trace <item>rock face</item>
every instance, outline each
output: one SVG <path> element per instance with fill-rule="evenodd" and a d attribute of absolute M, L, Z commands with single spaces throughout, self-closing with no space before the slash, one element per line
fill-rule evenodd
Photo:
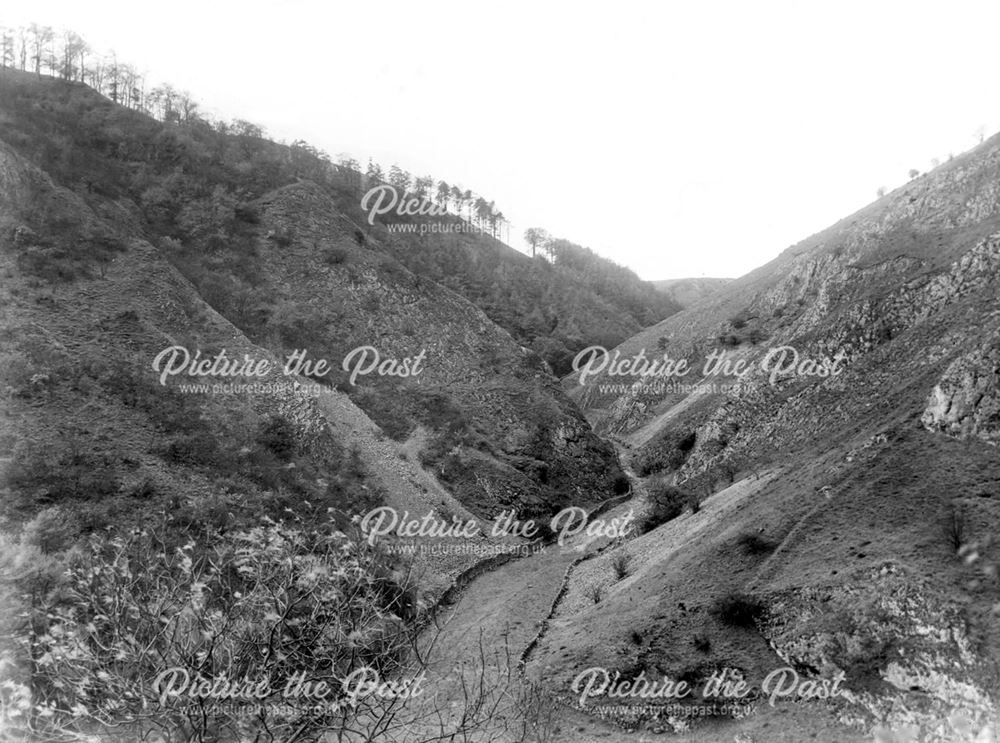
<path fill-rule="evenodd" d="M 939 382 L 934 386 L 921 419 L 926 429 L 961 438 L 974 436 L 994 444 L 1000 441 L 1000 339 L 994 339 L 990 344 L 952 361 Z"/>
<path fill-rule="evenodd" d="M 993 726 L 996 707 L 991 691 L 981 681 L 985 663 L 976 654 L 963 622 L 961 607 L 940 602 L 932 587 L 888 564 L 866 572 L 856 585 L 788 592 L 771 597 L 768 620 L 761 629 L 780 657 L 792 667 L 813 669 L 826 679 L 844 674 L 845 699 L 852 704 L 841 715 L 851 725 L 863 719 L 860 708 L 891 731 L 914 725 L 929 740 L 959 740 L 954 711 L 961 710 L 964 723 L 975 733 Z"/>

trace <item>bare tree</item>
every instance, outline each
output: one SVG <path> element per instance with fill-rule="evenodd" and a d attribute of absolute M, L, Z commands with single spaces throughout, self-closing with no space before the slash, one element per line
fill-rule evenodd
<path fill-rule="evenodd" d="M 29 28 L 31 36 L 31 58 L 34 72 L 40 76 L 42 72 L 42 65 L 45 58 L 47 50 L 54 38 L 54 33 L 51 27 L 41 26 L 33 23 Z"/>

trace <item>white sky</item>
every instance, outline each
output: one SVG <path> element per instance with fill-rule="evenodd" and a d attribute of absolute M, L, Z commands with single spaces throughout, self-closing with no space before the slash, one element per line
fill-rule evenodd
<path fill-rule="evenodd" d="M 382 0 L 251 2 L 173 0 L 167 3 L 60 0 L 7 0 L 0 9 L 0 24 L 35 22 L 74 29 L 100 50 L 112 49 L 152 78 L 188 90 L 214 115 L 254 120 L 280 140 L 302 138 L 332 154 L 348 151 L 364 164 L 368 157 L 471 188 L 494 201 L 513 223 L 512 236 L 538 225 L 633 268 L 645 279 L 740 275 L 873 199 L 877 187 L 903 184 L 910 168 L 930 169 L 930 161 L 973 147 L 980 126 L 990 134 L 1000 129 L 996 52 L 1000 2 L 772 2 L 521 2 L 486 3 Z"/>

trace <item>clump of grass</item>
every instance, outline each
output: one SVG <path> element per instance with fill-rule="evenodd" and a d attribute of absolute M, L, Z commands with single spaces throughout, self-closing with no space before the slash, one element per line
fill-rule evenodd
<path fill-rule="evenodd" d="M 624 550 L 615 554 L 612 560 L 612 567 L 616 579 L 621 580 L 628 576 L 631 560 L 631 555 Z"/>
<path fill-rule="evenodd" d="M 733 627 L 748 628 L 754 628 L 757 620 L 762 617 L 765 611 L 765 606 L 761 601 L 749 595 L 742 593 L 732 593 L 717 600 L 711 610 L 712 615 L 723 623 Z"/>
<path fill-rule="evenodd" d="M 765 538 L 759 534 L 753 533 L 745 533 L 738 538 L 737 543 L 742 550 L 747 554 L 756 556 L 773 552 L 779 546 L 774 542 Z"/>

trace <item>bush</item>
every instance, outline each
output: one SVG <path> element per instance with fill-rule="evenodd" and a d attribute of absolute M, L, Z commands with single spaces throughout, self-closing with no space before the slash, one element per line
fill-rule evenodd
<path fill-rule="evenodd" d="M 614 479 L 612 490 L 613 490 L 614 495 L 623 495 L 629 492 L 631 488 L 631 483 L 627 476 L 623 474 L 619 474 Z"/>
<path fill-rule="evenodd" d="M 631 555 L 625 551 L 621 551 L 616 553 L 612 560 L 612 567 L 616 579 L 621 580 L 628 576 L 631 559 Z"/>
<path fill-rule="evenodd" d="M 256 206 L 246 203 L 236 205 L 234 212 L 235 218 L 240 221 L 249 224 L 258 224 L 260 221 L 260 216 Z"/>
<path fill-rule="evenodd" d="M 27 544 L 35 546 L 44 553 L 48 554 L 64 550 L 79 533 L 78 523 L 57 505 L 40 511 L 34 518 L 25 525 L 22 540 Z"/>
<path fill-rule="evenodd" d="M 274 241 L 276 245 L 282 248 L 288 248 L 293 244 L 294 240 L 293 234 L 287 229 L 283 229 L 272 232 L 268 237 Z"/>
<path fill-rule="evenodd" d="M 206 431 L 199 431 L 191 434 L 182 434 L 169 443 L 162 454 L 165 461 L 176 464 L 200 466 L 205 465 L 213 465 L 218 463 L 219 448 L 216 439 Z"/>
<path fill-rule="evenodd" d="M 647 444 L 632 457 L 632 464 L 639 476 L 645 476 L 665 470 L 675 471 L 683 466 L 697 442 L 697 431 L 692 431 L 679 437 L 676 433 L 670 433 L 657 437 L 654 441 Z"/>
<path fill-rule="evenodd" d="M 689 453 L 694 447 L 697 441 L 697 432 L 692 431 L 679 441 L 677 447 L 678 450 L 685 453 Z"/>
<path fill-rule="evenodd" d="M 725 347 L 737 347 L 742 344 L 742 340 L 738 335 L 731 333 L 726 333 L 718 335 L 718 342 Z"/>
<path fill-rule="evenodd" d="M 332 266 L 341 264 L 348 260 L 348 252 L 342 248 L 334 247 L 327 250 L 323 255 L 323 259 L 326 264 Z"/>
<path fill-rule="evenodd" d="M 943 525 L 943 531 L 948 543 L 956 553 L 958 552 L 966 542 L 967 523 L 961 511 L 956 508 L 950 511 Z"/>
<path fill-rule="evenodd" d="M 744 552 L 750 555 L 758 555 L 767 554 L 774 551 L 778 545 L 758 534 L 752 533 L 747 533 L 740 536 L 737 543 Z"/>
<path fill-rule="evenodd" d="M 385 678 L 411 674 L 407 661 L 418 627 L 405 619 L 412 613 L 413 593 L 390 558 L 361 539 L 326 530 L 308 530 L 271 523 L 236 533 L 222 534 L 180 545 L 173 534 L 148 529 L 110 538 L 95 538 L 67 567 L 61 590 L 42 599 L 32 618 L 38 652 L 25 685 L 34 691 L 21 715 L 37 715 L 47 703 L 56 711 L 36 717 L 47 739 L 62 740 L 61 727 L 74 724 L 68 710 L 84 710 L 89 724 L 112 725 L 130 739 L 145 739 L 152 730 L 187 732 L 191 739 L 234 740 L 254 732 L 288 740 L 305 733 L 307 741 L 322 731 L 322 719 L 311 711 L 316 701 L 309 696 L 281 697 L 282 684 L 299 672 L 337 682 L 358 670 Z M 159 701 L 159 690 L 148 681 L 169 668 L 180 668 L 192 677 L 266 680 L 272 692 L 259 702 L 280 704 L 281 712 L 269 713 L 266 723 L 223 709 L 206 716 L 189 708 L 182 697 Z M 349 713 L 363 730 L 368 716 L 380 719 L 375 696 L 360 698 Z M 114 597 L 116 611 L 107 611 L 109 597 Z"/>
<path fill-rule="evenodd" d="M 285 417 L 277 415 L 263 423 L 257 437 L 257 442 L 280 460 L 286 462 L 290 461 L 297 451 L 297 446 L 296 426 Z"/>
<path fill-rule="evenodd" d="M 742 316 L 735 316 L 731 318 L 730 317 L 729 321 L 732 327 L 737 330 L 744 328 L 746 326 L 747 322 L 746 318 Z"/>
<path fill-rule="evenodd" d="M 762 602 L 746 594 L 740 593 L 733 593 L 716 601 L 711 610 L 712 615 L 725 624 L 733 627 L 748 628 L 755 627 L 757 620 L 764 616 L 765 608 Z"/>
<path fill-rule="evenodd" d="M 649 487 L 649 498 L 650 506 L 648 511 L 640 521 L 638 526 L 640 534 L 644 534 L 677 517 L 684 511 L 688 501 L 688 495 L 675 486 L 668 485 L 662 481 Z"/>
<path fill-rule="evenodd" d="M 18 496 L 11 505 L 17 505 L 33 510 L 33 506 L 58 503 L 68 500 L 82 500 L 107 498 L 118 493 L 120 484 L 115 465 L 108 457 L 99 455 L 86 450 L 87 442 L 73 439 L 61 449 L 46 448 L 40 445 L 23 447 L 16 450 L 7 473 L 7 483 Z"/>
<path fill-rule="evenodd" d="M 701 507 L 701 502 L 699 498 L 696 493 L 690 491 L 687 504 L 693 514 L 699 512 Z"/>
<path fill-rule="evenodd" d="M 701 635 L 696 635 L 693 639 L 693 646 L 700 652 L 706 653 L 710 652 L 711 646 L 711 642 L 708 637 Z"/>

